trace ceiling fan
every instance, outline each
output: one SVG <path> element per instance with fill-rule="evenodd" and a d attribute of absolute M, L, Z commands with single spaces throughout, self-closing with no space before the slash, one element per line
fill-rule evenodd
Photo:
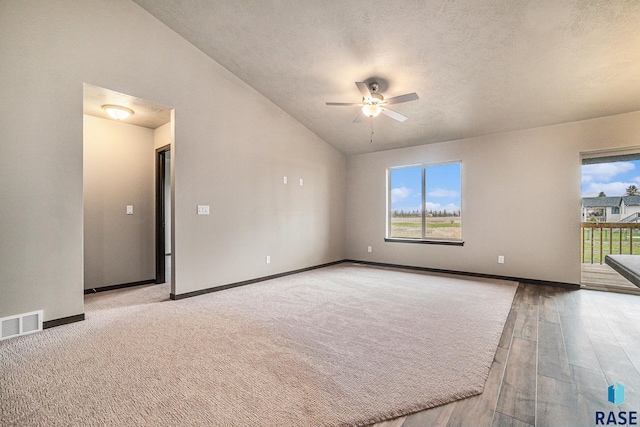
<path fill-rule="evenodd" d="M 396 104 L 420 99 L 416 93 L 412 93 L 401 95 L 386 99 L 382 94 L 378 93 L 379 85 L 376 81 L 368 84 L 364 82 L 355 82 L 363 98 L 361 103 L 348 103 L 326 102 L 326 105 L 333 106 L 357 106 L 362 107 L 362 111 L 354 118 L 353 122 L 356 123 L 362 120 L 363 115 L 372 118 L 377 116 L 381 113 L 389 117 L 398 121 L 403 122 L 409 118 L 395 111 L 386 108 L 386 105 Z"/>

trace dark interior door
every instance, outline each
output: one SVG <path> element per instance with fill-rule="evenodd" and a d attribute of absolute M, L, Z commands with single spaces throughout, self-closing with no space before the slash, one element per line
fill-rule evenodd
<path fill-rule="evenodd" d="M 166 246 L 166 220 L 165 185 L 168 179 L 166 171 L 166 159 L 170 149 L 165 147 L 156 150 L 156 283 L 166 283 L 165 271 L 166 265 L 165 266 Z"/>

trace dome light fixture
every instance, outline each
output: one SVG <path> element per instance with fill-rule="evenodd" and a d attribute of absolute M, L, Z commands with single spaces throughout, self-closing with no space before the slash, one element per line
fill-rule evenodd
<path fill-rule="evenodd" d="M 367 104 L 362 107 L 362 111 L 364 115 L 371 118 L 376 117 L 382 112 L 382 108 L 376 103 L 370 103 L 372 104 Z"/>
<path fill-rule="evenodd" d="M 109 116 L 116 120 L 123 120 L 127 119 L 130 115 L 134 114 L 134 111 L 128 108 L 122 106 L 107 104 L 101 107 L 109 114 Z"/>

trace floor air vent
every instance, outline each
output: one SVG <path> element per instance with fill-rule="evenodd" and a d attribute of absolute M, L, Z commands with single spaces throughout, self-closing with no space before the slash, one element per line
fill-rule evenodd
<path fill-rule="evenodd" d="M 6 317 L 0 319 L 0 340 L 10 338 L 35 332 L 42 330 L 42 324 L 43 310 L 26 313 L 18 315 Z"/>

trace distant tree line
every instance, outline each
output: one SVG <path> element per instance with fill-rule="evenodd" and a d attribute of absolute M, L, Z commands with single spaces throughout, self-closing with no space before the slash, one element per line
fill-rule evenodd
<path fill-rule="evenodd" d="M 636 185 L 631 185 L 626 188 L 625 192 L 625 196 L 636 196 L 640 195 L 640 191 Z M 606 196 L 605 192 L 601 191 L 600 193 L 599 191 L 598 197 L 606 197 Z"/>
<path fill-rule="evenodd" d="M 448 211 L 445 209 L 441 210 L 427 210 L 425 214 L 429 217 L 460 217 L 461 213 L 460 210 Z M 420 217 L 422 213 L 418 210 L 396 210 L 391 213 L 393 217 L 403 218 Z"/>

